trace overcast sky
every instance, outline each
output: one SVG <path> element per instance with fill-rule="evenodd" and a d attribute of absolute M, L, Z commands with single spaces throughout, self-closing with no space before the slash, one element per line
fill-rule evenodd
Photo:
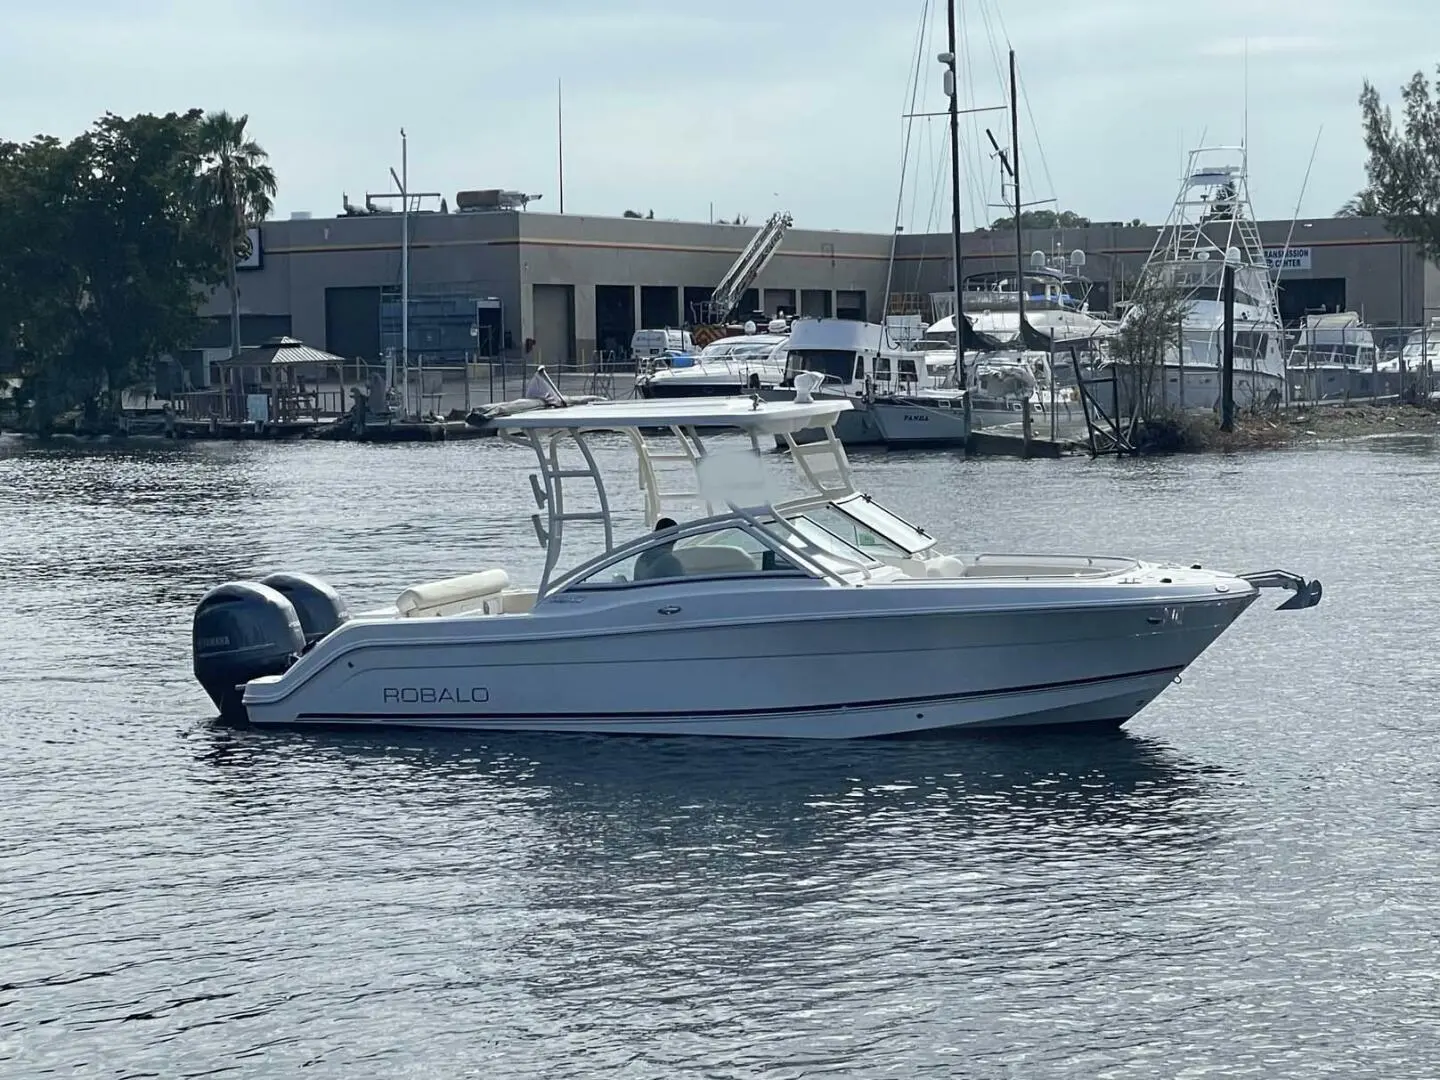
<path fill-rule="evenodd" d="M 730 0 L 722 5 L 680 0 L 183 0 L 67 0 L 53 5 L 11 2 L 0 17 L 0 138 L 75 134 L 99 114 L 203 108 L 245 113 L 280 176 L 277 213 L 335 214 L 342 196 L 390 189 L 388 168 L 400 165 L 399 128 L 409 131 L 411 188 L 453 194 L 463 188 L 512 187 L 545 196 L 535 209 L 557 211 L 556 80 L 564 78 L 566 212 L 617 215 L 628 208 L 688 220 L 790 209 L 799 227 L 888 230 L 896 219 L 902 164 L 909 170 L 900 223 L 915 231 L 943 222 L 944 121 L 915 120 L 908 157 L 901 148 L 925 0 Z M 1294 210 L 1317 135 L 1321 136 L 1301 214 L 1328 216 L 1365 181 L 1356 97 L 1367 76 L 1392 100 L 1407 76 L 1440 63 L 1440 0 L 1071 0 L 956 0 L 962 23 L 963 102 L 973 106 L 1004 105 L 1003 50 L 1016 48 L 1022 83 L 1022 165 L 1026 201 L 1052 199 L 1091 218 L 1164 220 L 1190 144 L 1240 141 L 1245 129 L 1247 51 L 1251 188 L 1260 217 L 1288 218 Z M 1000 213 L 994 162 L 982 150 L 986 125 L 1007 143 L 1008 119 L 999 112 L 974 115 L 965 132 L 966 227 Z M 944 108 L 935 53 L 944 48 L 944 0 L 932 0 L 918 112 Z"/>

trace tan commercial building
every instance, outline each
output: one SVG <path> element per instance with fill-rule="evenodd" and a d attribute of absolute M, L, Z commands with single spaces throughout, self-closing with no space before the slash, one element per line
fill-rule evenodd
<path fill-rule="evenodd" d="M 762 222 L 742 226 L 510 211 L 410 215 L 410 351 L 443 363 L 469 356 L 520 356 L 553 366 L 590 365 L 599 355 L 623 357 L 635 329 L 684 325 Z M 341 356 L 373 361 L 400 344 L 401 218 L 395 212 L 268 222 L 240 279 L 243 341 L 249 346 L 284 333 Z M 1280 278 L 1282 313 L 1289 322 L 1321 310 L 1356 310 L 1374 325 L 1416 326 L 1440 314 L 1440 269 L 1424 261 L 1414 245 L 1387 234 L 1382 220 L 1318 219 L 1298 222 L 1261 222 L 1261 238 L 1276 260 L 1285 259 Z M 870 234 L 793 228 L 742 304 L 741 311 L 879 319 L 888 295 L 904 294 L 910 301 L 952 288 L 948 235 Z M 1122 297 L 1156 242 L 1156 227 L 1093 226 L 1086 229 L 1027 233 L 1025 253 L 1084 251 L 1100 304 Z M 962 276 L 1015 265 L 1015 244 L 1010 233 L 979 231 L 962 237 Z M 218 318 L 201 345 L 223 350 L 229 338 L 221 317 L 229 303 L 220 295 L 206 312 Z"/>

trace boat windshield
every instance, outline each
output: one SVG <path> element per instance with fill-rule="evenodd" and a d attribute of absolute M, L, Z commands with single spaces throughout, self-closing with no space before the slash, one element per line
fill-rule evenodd
<path fill-rule="evenodd" d="M 1322 342 L 1309 344 L 1302 342 L 1293 347 L 1289 362 L 1293 365 L 1334 363 L 1368 363 L 1375 352 L 1375 346 L 1370 342 L 1358 342 L 1342 343 Z"/>
<path fill-rule="evenodd" d="M 841 541 L 845 547 L 861 551 L 873 556 L 908 557 L 911 553 L 883 536 L 863 527 L 857 520 L 838 510 L 831 504 L 797 514 L 787 519 L 799 532 L 818 546 L 827 547 L 835 540 Z"/>
<path fill-rule="evenodd" d="M 1425 328 L 1412 331 L 1406 340 L 1403 350 L 1403 354 L 1406 359 L 1418 359 L 1428 355 L 1433 356 L 1440 355 L 1440 329 L 1434 328 Z"/>
<path fill-rule="evenodd" d="M 811 371 L 842 383 L 847 383 L 852 380 L 856 354 L 853 350 L 833 349 L 816 349 L 802 348 L 790 350 L 788 356 L 788 372 L 793 375 L 801 371 Z"/>
<path fill-rule="evenodd" d="M 671 581 L 678 579 L 747 577 L 778 574 L 816 576 L 804 563 L 808 562 L 829 576 L 838 577 L 875 568 L 879 561 L 812 521 L 775 519 L 758 526 L 727 517 L 716 521 L 697 522 L 660 533 L 643 545 L 630 544 L 611 558 L 595 560 L 573 571 L 573 579 L 559 583 L 557 590 L 625 587 Z"/>
<path fill-rule="evenodd" d="M 863 537 L 865 532 L 884 539 L 909 554 L 917 553 L 933 547 L 936 541 L 925 533 L 888 510 L 866 495 L 857 493 L 830 504 L 832 508 L 856 523 L 862 531 L 856 533 L 857 537 Z M 848 537 L 847 532 L 840 535 Z"/>

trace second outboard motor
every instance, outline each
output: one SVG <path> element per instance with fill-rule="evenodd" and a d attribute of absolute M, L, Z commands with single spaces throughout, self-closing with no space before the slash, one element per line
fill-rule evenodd
<path fill-rule="evenodd" d="M 234 582 L 214 588 L 203 597 L 194 613 L 192 633 L 193 665 L 195 675 L 225 719 L 245 719 L 242 697 L 244 683 L 261 676 L 284 674 L 306 647 L 306 638 L 297 609 L 284 595 L 269 586 L 252 582 Z"/>
<path fill-rule="evenodd" d="M 347 607 L 334 589 L 326 583 L 308 574 L 278 572 L 261 579 L 260 583 L 273 589 L 290 601 L 299 616 L 307 648 L 330 633 L 349 617 Z"/>

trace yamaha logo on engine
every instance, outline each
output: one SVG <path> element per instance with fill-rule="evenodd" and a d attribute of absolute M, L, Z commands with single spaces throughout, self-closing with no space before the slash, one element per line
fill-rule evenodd
<path fill-rule="evenodd" d="M 479 687 L 459 688 L 407 687 L 409 688 L 383 688 L 383 701 L 387 704 L 464 704 L 488 702 L 488 689 Z"/>

